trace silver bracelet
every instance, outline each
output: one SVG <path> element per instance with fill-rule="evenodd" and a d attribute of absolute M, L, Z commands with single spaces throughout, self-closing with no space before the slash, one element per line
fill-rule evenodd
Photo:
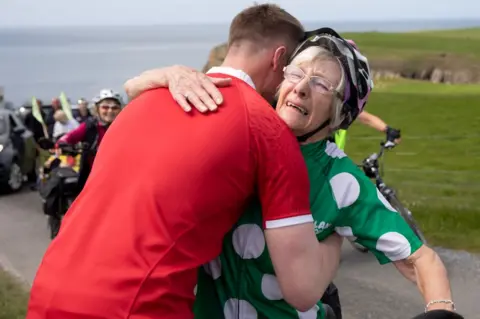
<path fill-rule="evenodd" d="M 425 312 L 427 312 L 429 307 L 434 304 L 443 303 L 447 304 L 451 304 L 452 306 L 452 310 L 454 311 L 456 310 L 454 302 L 451 300 L 433 300 L 429 302 L 428 302 L 426 306 L 425 307 Z"/>

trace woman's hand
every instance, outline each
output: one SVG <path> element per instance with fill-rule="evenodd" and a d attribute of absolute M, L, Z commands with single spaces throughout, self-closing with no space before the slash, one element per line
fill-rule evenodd
<path fill-rule="evenodd" d="M 133 99 L 146 90 L 162 87 L 168 88 L 176 102 L 187 112 L 191 111 L 191 103 L 199 112 L 215 111 L 220 104 L 223 103 L 223 98 L 217 87 L 224 87 L 229 86 L 231 82 L 231 78 L 211 78 L 204 74 L 186 66 L 178 65 L 174 66 L 149 70 L 125 82 L 124 88 L 129 98 Z"/>

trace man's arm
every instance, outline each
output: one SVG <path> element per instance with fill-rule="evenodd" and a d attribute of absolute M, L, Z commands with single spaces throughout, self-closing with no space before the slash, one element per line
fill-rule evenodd
<path fill-rule="evenodd" d="M 140 75 L 125 82 L 124 88 L 130 100 L 136 97 L 146 90 L 163 87 L 168 87 L 172 96 L 181 107 L 187 112 L 191 111 L 191 103 L 199 112 L 213 111 L 217 109 L 217 106 L 223 103 L 223 98 L 220 92 L 216 87 L 230 86 L 231 78 L 210 78 L 204 74 L 186 66 L 176 65 L 174 66 L 157 69 L 152 69 L 144 72 Z"/>
<path fill-rule="evenodd" d="M 258 186 L 259 195 L 262 205 L 266 242 L 284 299 L 294 307 L 301 311 L 306 311 L 310 309 L 320 300 L 338 265 L 330 255 L 331 250 L 328 244 L 319 244 L 314 231 L 313 219 L 310 212 L 309 195 L 309 184 L 307 170 L 298 143 L 290 130 L 264 100 L 262 105 L 250 110 L 252 138 L 256 143 L 254 152 L 257 156 Z M 334 236 L 330 240 L 337 244 L 334 249 L 340 250 L 341 241 L 339 237 Z"/>
<path fill-rule="evenodd" d="M 416 284 L 424 299 L 426 305 L 432 301 L 439 300 L 452 300 L 452 298 L 449 281 L 447 276 L 447 272 L 443 263 L 437 253 L 427 246 L 423 245 L 414 253 L 407 258 L 406 259 L 394 262 L 395 266 L 406 278 L 411 280 Z M 428 310 L 442 309 L 449 310 L 453 310 L 453 305 L 448 302 L 441 302 L 432 304 L 428 308 Z"/>

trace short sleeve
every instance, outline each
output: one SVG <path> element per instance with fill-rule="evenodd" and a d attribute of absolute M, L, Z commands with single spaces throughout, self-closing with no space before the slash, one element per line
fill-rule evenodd
<path fill-rule="evenodd" d="M 411 229 L 407 223 L 389 203 L 376 187 L 360 170 L 353 170 L 340 172 L 330 179 L 330 184 L 339 212 L 338 219 L 336 223 L 336 232 L 352 241 L 359 243 L 373 253 L 381 264 L 405 259 L 415 252 L 423 244 Z"/>
<path fill-rule="evenodd" d="M 275 228 L 310 222 L 313 222 L 309 202 L 309 183 L 306 165 L 302 156 L 298 142 L 284 122 L 278 117 L 268 104 L 262 107 L 268 109 L 263 113 L 258 114 L 250 120 L 252 138 L 254 142 L 257 165 L 257 178 L 259 195 L 262 207 L 264 228 Z"/>

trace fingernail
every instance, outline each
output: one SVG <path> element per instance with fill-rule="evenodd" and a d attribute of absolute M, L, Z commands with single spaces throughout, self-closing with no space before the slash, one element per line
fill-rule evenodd
<path fill-rule="evenodd" d="M 217 109 L 217 105 L 212 103 L 213 104 L 209 104 L 209 108 L 212 112 L 213 111 Z"/>
<path fill-rule="evenodd" d="M 221 104 L 222 103 L 222 99 L 220 98 L 218 98 L 214 101 L 218 104 Z"/>

